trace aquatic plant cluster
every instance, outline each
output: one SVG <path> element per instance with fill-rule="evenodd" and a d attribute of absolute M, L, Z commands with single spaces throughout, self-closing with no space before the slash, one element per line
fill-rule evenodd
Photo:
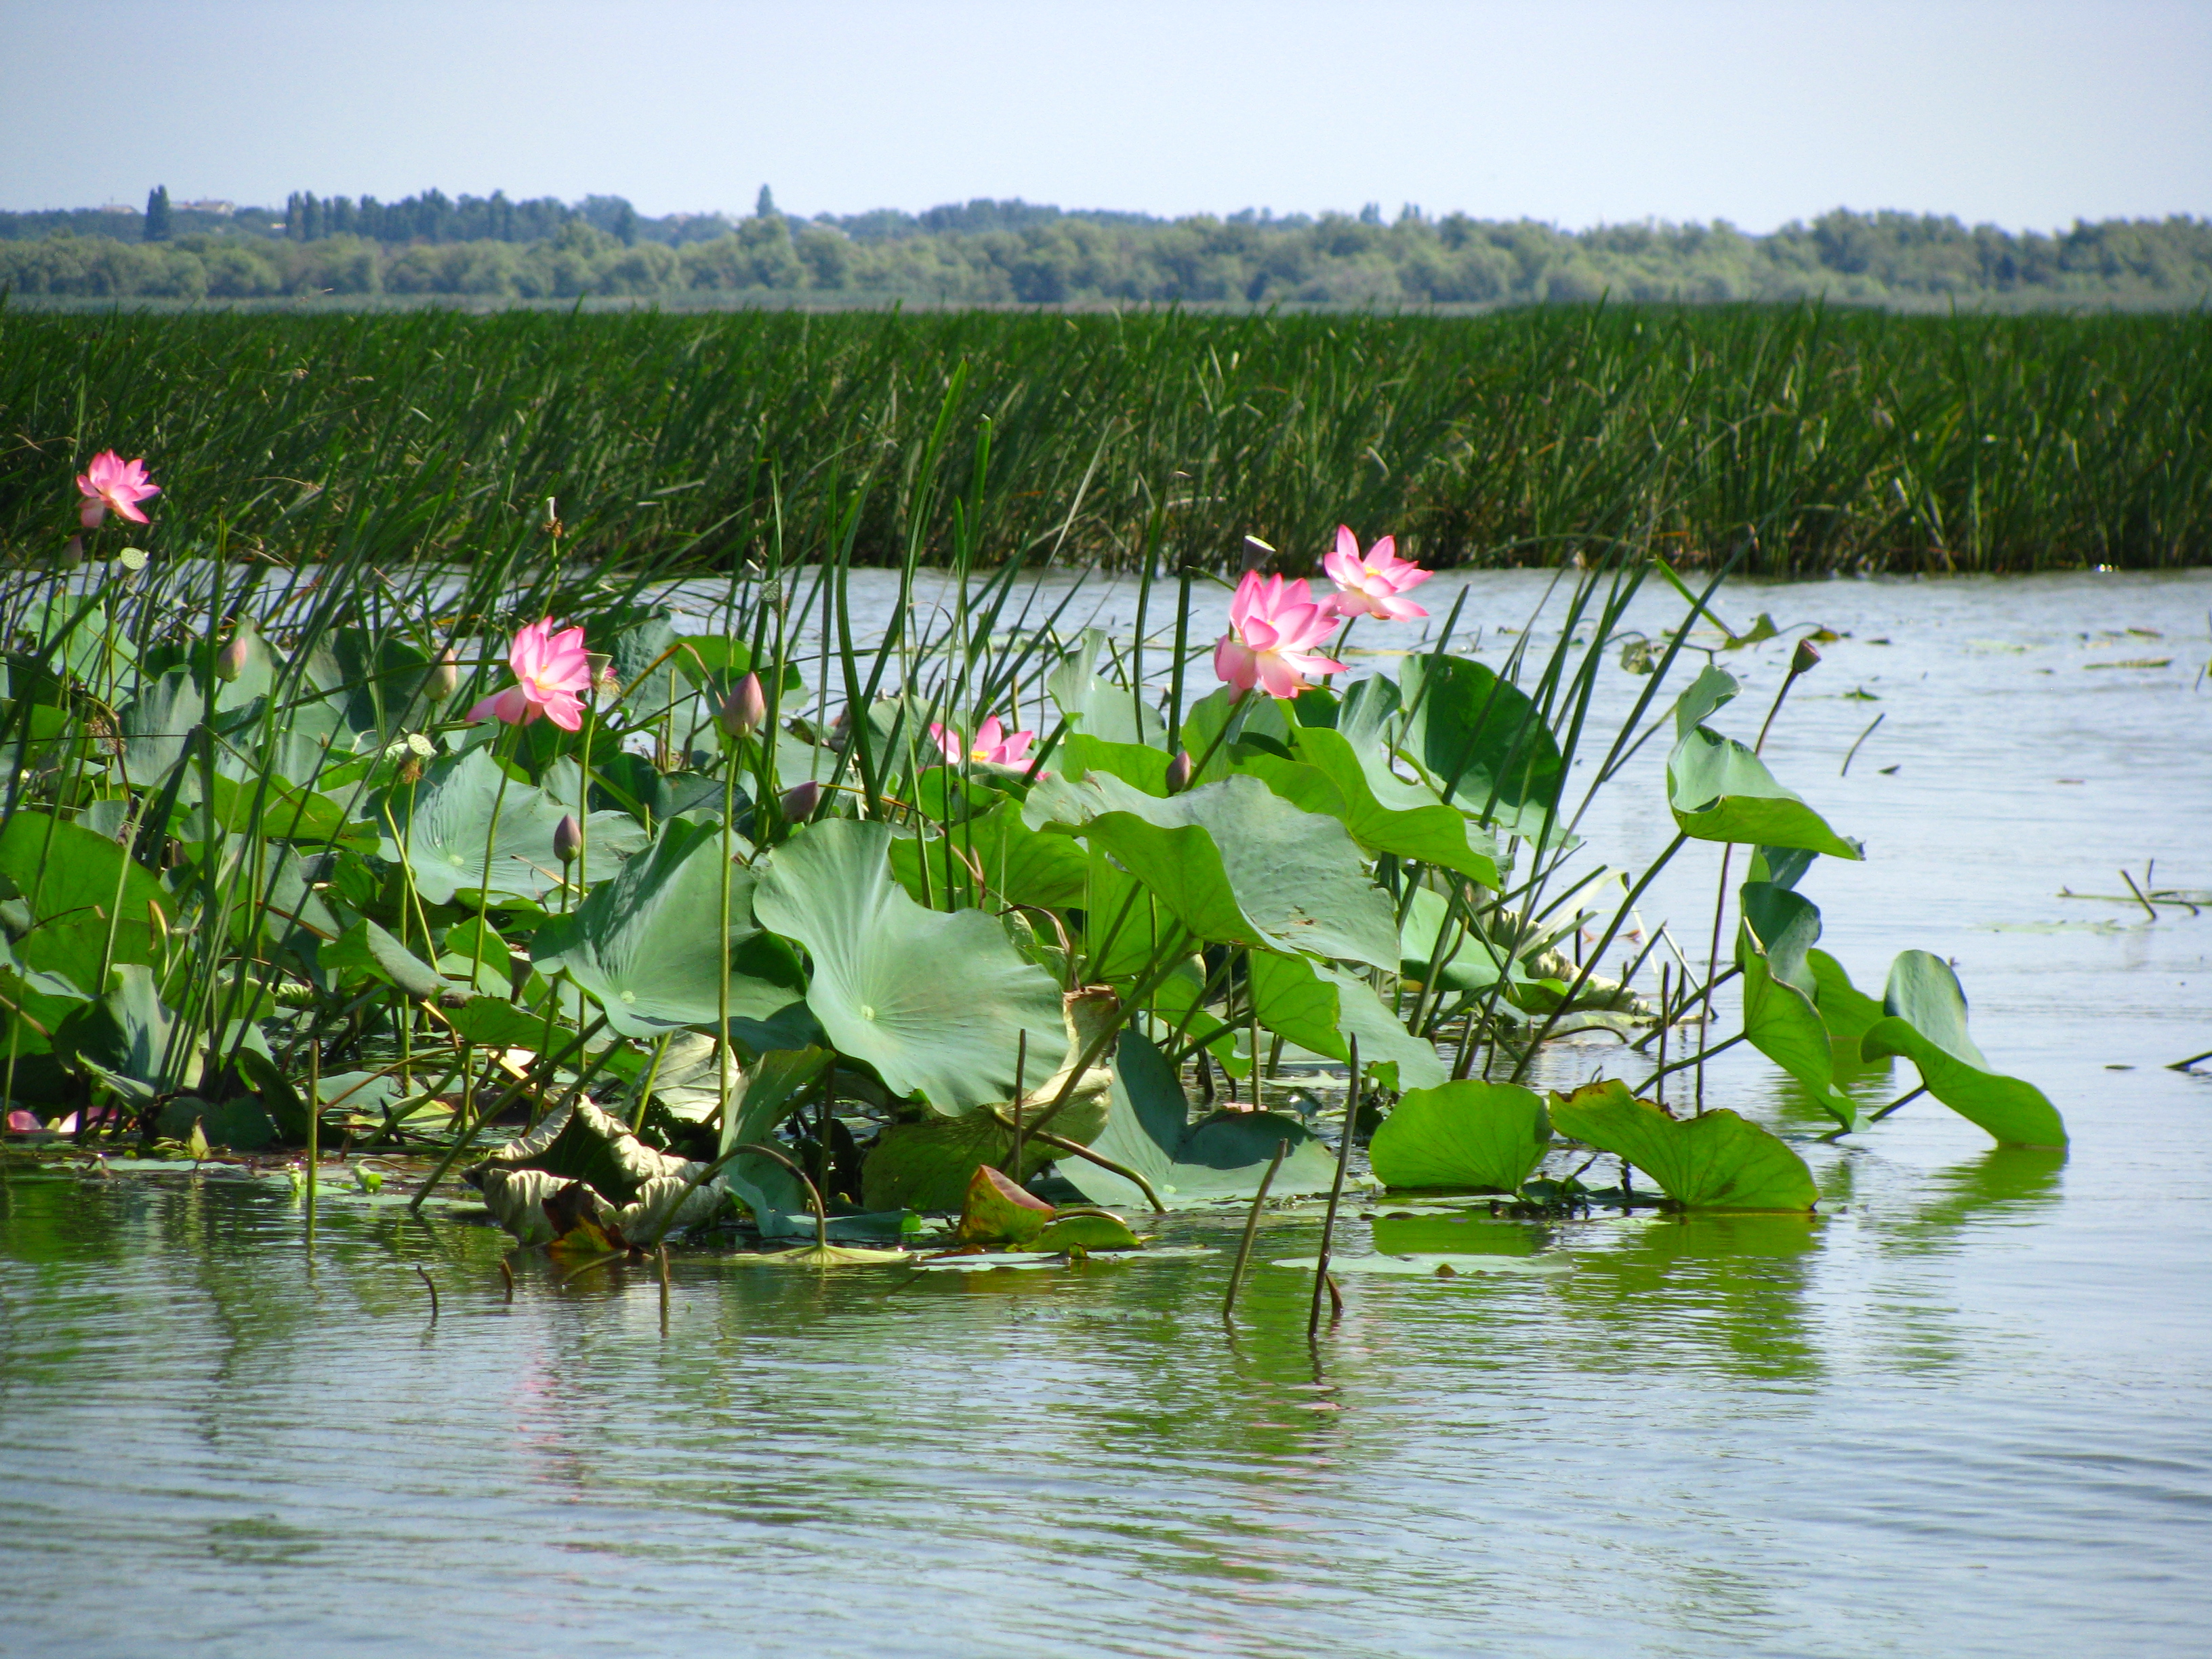
<path fill-rule="evenodd" d="M 1876 1001 L 1817 947 L 1820 914 L 1799 887 L 1817 858 L 1862 855 L 1759 758 L 1787 689 L 1819 661 L 1808 636 L 1753 744 L 1717 729 L 1738 682 L 1711 660 L 1665 702 L 1686 649 L 1716 658 L 1774 632 L 1714 635 L 1711 599 L 1647 550 L 1623 548 L 1561 577 L 1566 620 L 1548 657 L 1519 647 L 1498 667 L 1449 650 L 1458 614 L 1398 675 L 1339 682 L 1346 634 L 1423 617 L 1423 568 L 1340 527 L 1324 581 L 1245 572 L 1218 640 L 1190 639 L 1194 572 L 1146 584 L 1133 640 L 1066 628 L 1016 564 L 925 573 L 917 541 L 883 636 L 854 636 L 848 581 L 854 499 L 836 559 L 742 572 L 699 633 L 611 576 L 560 588 L 564 524 L 547 501 L 539 524 L 554 557 L 379 582 L 362 566 L 281 576 L 154 557 L 88 521 L 89 564 L 9 581 L 0 848 L 0 996 L 9 1129 L 192 1156 L 292 1146 L 410 1149 L 436 1158 L 416 1202 L 461 1173 L 518 1237 L 602 1254 L 733 1225 L 767 1241 L 812 1232 L 814 1260 L 840 1261 L 832 1235 L 896 1243 L 926 1212 L 962 1212 L 961 1242 L 1086 1250 L 1136 1243 L 1112 1212 L 1339 1189 L 1367 1112 L 1376 1179 L 1549 1206 L 1597 1201 L 1808 1211 L 1817 1193 L 1796 1151 L 1732 1111 L 1665 1097 L 1667 1079 L 1741 1041 L 1784 1066 L 1849 1133 L 1875 1118 L 1833 1080 L 1838 1048 L 1911 1060 L 1926 1091 L 2008 1143 L 2063 1145 L 2059 1115 L 2031 1085 L 1996 1073 L 1968 1038 L 1959 981 L 1938 958 L 1907 950 Z M 1617 958 L 1650 881 L 1692 841 L 1745 849 L 1732 952 L 1641 993 L 1657 938 Z M 1590 866 L 1577 830 L 1595 794 L 1662 733 L 1674 840 L 1641 872 Z M 1635 1072 L 1547 1098 L 1531 1087 L 1551 1042 L 1598 1026 L 1617 1034 Z M 161 485 L 111 452 L 84 470 L 78 499 L 140 525 Z M 1617 1188 L 1538 1173 L 1559 1137 L 1617 1157 Z M 1599 674 L 1643 673 L 1632 713 L 1609 737 L 1586 725 Z M 1662 639 L 1625 629 L 1628 603 L 1656 579 L 1686 607 Z M 1739 982 L 1741 1031 L 1711 1043 L 1718 989 Z M 1308 1121 L 1347 1077 L 1336 1149 Z M 1568 789 L 1577 758 L 1597 762 L 1580 801 Z"/>
<path fill-rule="evenodd" d="M 554 492 L 570 506 L 571 544 L 633 568 L 731 571 L 775 538 L 792 562 L 834 557 L 836 513 L 857 478 L 876 476 L 852 541 L 858 562 L 896 566 L 919 534 L 927 563 L 950 563 L 962 535 L 985 562 L 1055 556 L 1129 570 L 1161 556 L 1234 572 L 1254 526 L 1285 549 L 1323 548 L 1338 522 L 1395 532 L 1400 550 L 1425 567 L 1549 563 L 1624 541 L 1648 542 L 1679 568 L 1736 557 L 1747 574 L 2193 565 L 2212 556 L 2212 318 L 2169 317 L 1912 318 L 1803 308 L 1539 309 L 1483 318 L 945 314 L 58 315 L 0 307 L 0 398 L 16 435 L 0 453 L 0 544 L 37 560 L 51 550 L 52 497 L 113 431 L 162 458 L 167 552 L 405 565 L 423 558 L 499 559 L 537 545 L 536 498 Z M 981 485 L 984 526 L 955 530 Z"/>

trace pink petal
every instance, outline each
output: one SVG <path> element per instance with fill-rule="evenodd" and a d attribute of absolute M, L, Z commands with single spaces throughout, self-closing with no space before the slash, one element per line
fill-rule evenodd
<path fill-rule="evenodd" d="M 1258 681 L 1257 659 L 1255 653 L 1232 634 L 1224 635 L 1218 641 L 1213 658 L 1214 669 L 1219 679 L 1242 690 L 1251 690 Z"/>
<path fill-rule="evenodd" d="M 1360 553 L 1358 538 L 1348 526 L 1340 524 L 1337 532 L 1334 555 L 1338 559 L 1356 566 L 1360 563 Z"/>
<path fill-rule="evenodd" d="M 86 528 L 94 528 L 101 524 L 108 509 L 105 501 L 95 497 L 87 501 L 81 509 L 80 517 L 82 526 Z"/>
<path fill-rule="evenodd" d="M 1231 627 L 1241 631 L 1259 598 L 1261 584 L 1257 570 L 1247 570 L 1232 596 L 1230 610 Z"/>
<path fill-rule="evenodd" d="M 1278 654 L 1269 653 L 1256 659 L 1257 677 L 1260 686 L 1268 696 L 1279 699 L 1295 696 L 1304 684 Z"/>
<path fill-rule="evenodd" d="M 963 752 L 958 738 L 958 734 L 940 723 L 932 723 L 928 728 L 931 736 L 937 744 L 948 761 L 957 762 Z"/>
<path fill-rule="evenodd" d="M 132 500 L 126 496 L 118 495 L 113 501 L 114 509 L 125 519 L 136 523 L 145 524 L 149 522 L 147 515 L 138 509 Z"/>
<path fill-rule="evenodd" d="M 572 732 L 580 729 L 583 718 L 583 704 L 578 697 L 568 690 L 548 690 L 538 711 L 562 729 Z"/>
<path fill-rule="evenodd" d="M 975 734 L 975 747 L 988 750 L 994 750 L 1000 746 L 1004 739 L 1003 727 L 998 717 L 992 715 L 984 720 Z"/>
<path fill-rule="evenodd" d="M 9 1131 L 17 1133 L 38 1133 L 42 1127 L 39 1119 L 27 1110 L 16 1109 L 7 1112 L 4 1125 Z"/>

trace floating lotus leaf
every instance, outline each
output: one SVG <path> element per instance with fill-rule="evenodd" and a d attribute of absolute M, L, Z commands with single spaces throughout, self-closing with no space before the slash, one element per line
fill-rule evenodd
<path fill-rule="evenodd" d="M 1461 1079 L 1407 1091 L 1376 1132 L 1370 1147 L 1370 1166 L 1376 1179 L 1391 1188 L 1476 1189 L 1513 1194 L 1540 1161 L 1551 1143 L 1551 1126 L 1540 1097 L 1517 1085 Z"/>
<path fill-rule="evenodd" d="M 636 1244 L 650 1244 L 672 1231 L 709 1220 L 727 1204 L 729 1194 L 716 1181 L 695 1182 L 704 1166 L 652 1149 L 636 1138 L 627 1126 L 580 1096 L 549 1114 L 530 1133 L 510 1142 L 465 1171 L 463 1178 L 482 1193 L 493 1217 L 526 1243 L 544 1243 L 568 1231 L 547 1209 L 547 1200 L 573 1184 L 580 1184 L 591 1200 L 583 1212 L 597 1225 Z"/>
<path fill-rule="evenodd" d="M 1009 799 L 929 838 L 902 837 L 891 842 L 890 859 L 901 884 L 914 898 L 943 909 L 948 890 L 962 906 L 1023 904 L 1056 908 L 1079 906 L 1084 902 L 1086 860 L 1083 849 L 1065 836 L 1040 832 L 1024 825 L 1021 803 Z M 975 871 L 980 868 L 987 892 L 979 897 L 975 889 Z"/>
<path fill-rule="evenodd" d="M 1898 956 L 1891 971 L 1884 1000 L 1886 1017 L 1865 1031 L 1861 1048 L 1868 1059 L 1895 1054 L 1913 1061 L 1930 1094 L 2006 1146 L 2063 1147 L 2069 1140 L 2062 1116 L 2040 1091 L 2027 1081 L 1996 1073 L 1966 1033 L 1967 1001 L 1954 974 L 1944 962 L 1924 951 L 1909 951 Z"/>
<path fill-rule="evenodd" d="M 812 963 L 807 1001 L 838 1051 L 872 1065 L 893 1094 L 921 1097 L 941 1115 L 954 1115 L 1012 1096 L 1018 1036 L 1026 1030 L 1031 1055 L 1049 1054 L 1062 1039 L 1060 996 L 1049 977 L 1017 952 L 995 920 L 975 909 L 948 915 L 923 909 L 896 884 L 887 854 L 895 833 L 884 823 L 833 820 L 813 825 L 772 854 L 755 893 L 754 913 L 763 925 L 805 945 Z"/>
<path fill-rule="evenodd" d="M 1817 1200 L 1817 1191 L 1803 1159 L 1772 1134 L 1723 1108 L 1687 1119 L 1673 1119 L 1655 1104 L 1633 1097 L 1618 1080 L 1606 1080 L 1578 1089 L 1572 1096 L 1552 1095 L 1549 1116 L 1556 1131 L 1591 1146 L 1616 1153 L 1657 1182 L 1667 1195 L 1687 1208 L 1809 1211 Z"/>

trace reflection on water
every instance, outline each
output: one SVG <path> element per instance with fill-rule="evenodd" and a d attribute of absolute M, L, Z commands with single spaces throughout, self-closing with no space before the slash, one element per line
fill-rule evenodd
<path fill-rule="evenodd" d="M 2212 1237 L 2206 1080 L 2160 1068 L 2207 1045 L 2208 919 L 2140 927 L 2051 896 L 2156 855 L 2161 881 L 2204 887 L 2212 773 L 2170 764 L 2212 714 L 2179 678 L 2081 674 L 2077 632 L 2198 629 L 2212 581 L 1812 585 L 1761 594 L 1758 607 L 1849 630 L 1769 746 L 1785 777 L 1873 847 L 1868 865 L 1814 866 L 1832 947 L 1864 986 L 1908 943 L 1959 958 L 1982 1047 L 2050 1091 L 2075 1129 L 2070 1155 L 2004 1152 L 1923 1097 L 1869 1135 L 1824 1142 L 1827 1118 L 1746 1050 L 1716 1060 L 1708 1090 L 1802 1147 L 1824 1193 L 1823 1217 L 1618 1218 L 1544 1224 L 1370 1210 L 1352 1248 L 1562 1258 L 1562 1274 L 1350 1280 L 1346 1319 L 1316 1352 L 1304 1342 L 1305 1276 L 1256 1267 L 1228 1335 L 1218 1318 L 1229 1255 L 986 1274 L 795 1276 L 680 1257 L 665 1338 L 653 1273 L 620 1265 L 565 1286 L 543 1260 L 521 1257 L 511 1305 L 497 1276 L 500 1234 L 363 1201 L 325 1206 L 312 1263 L 289 1194 L 236 1183 L 0 1173 L 0 1551 L 8 1563 L 3 1649 L 41 1655 L 481 1652 L 1259 1655 L 2167 1654 L 2196 1650 L 2212 1617 L 2212 1338 L 2202 1316 Z M 1667 834 L 1650 781 L 1584 825 L 1595 846 L 1647 851 Z M 1883 700 L 1889 753 L 1834 774 L 1868 713 L 1838 691 L 1861 684 Z M 1716 860 L 1653 895 L 1646 914 L 1698 915 Z M 1260 1261 L 1313 1253 L 1314 1219 L 1270 1217 Z M 1848 1074 L 1853 1096 L 1877 1107 L 1910 1086 L 1909 1066 Z M 1178 1221 L 1172 1237 L 1233 1248 L 1234 1218 Z M 1492 624 L 1524 590 L 1503 578 L 1481 590 Z M 1555 1081 L 1579 1081 L 1598 1054 L 1559 1054 Z M 2019 653 L 1954 651 L 1962 639 L 2014 638 Z M 1777 665 L 1753 654 L 1747 703 Z M 2087 919 L 2119 930 L 2023 931 Z M 434 1323 L 417 1263 L 444 1297 Z"/>

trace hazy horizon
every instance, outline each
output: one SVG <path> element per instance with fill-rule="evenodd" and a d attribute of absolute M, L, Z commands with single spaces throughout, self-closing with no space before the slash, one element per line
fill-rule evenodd
<path fill-rule="evenodd" d="M 643 213 L 747 212 L 764 181 L 787 213 L 847 215 L 988 198 L 1154 215 L 1422 210 L 1562 227 L 1724 221 L 1756 234 L 1835 208 L 1938 214 L 2026 231 L 2097 220 L 2212 215 L 2212 8 L 2154 0 L 2013 4 L 1707 0 L 1666 8 L 1583 0 L 1547 7 L 1425 0 L 1347 10 L 1308 3 L 1018 7 L 1000 0 L 916 5 L 835 0 L 805 9 L 665 0 L 611 8 L 568 0 L 401 0 L 369 9 L 319 0 L 213 0 L 185 9 L 148 0 L 0 1 L 0 202 L 17 211 L 140 204 L 156 184 L 175 198 L 277 206 L 292 190 L 397 199 L 434 186 L 452 195 L 625 196 Z"/>

